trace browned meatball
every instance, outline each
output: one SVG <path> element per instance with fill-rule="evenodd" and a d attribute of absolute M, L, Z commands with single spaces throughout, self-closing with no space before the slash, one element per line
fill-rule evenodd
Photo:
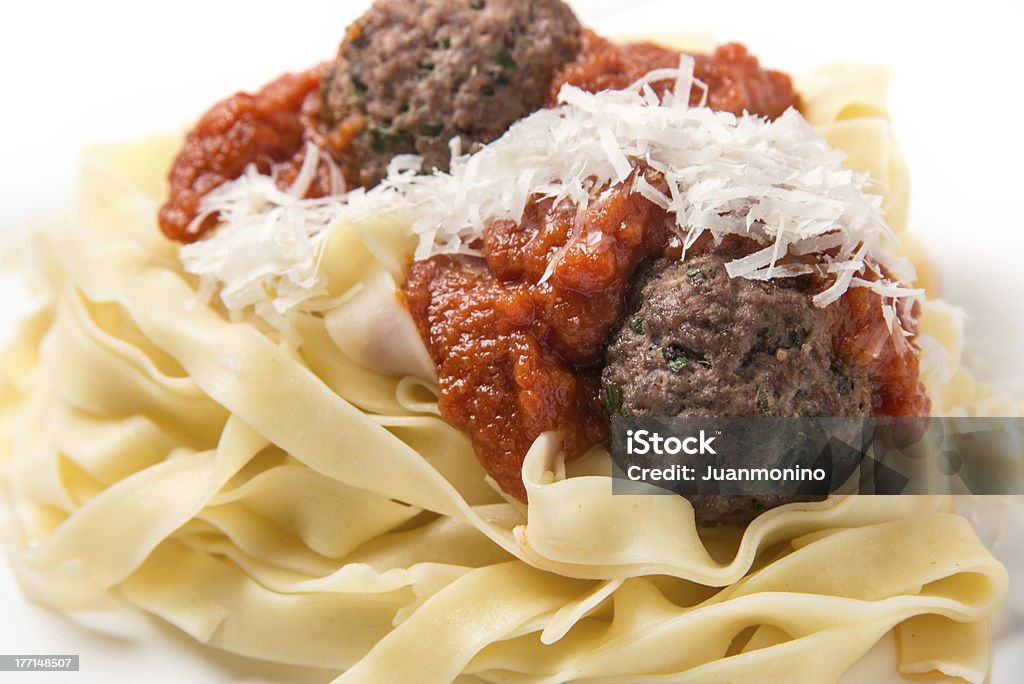
<path fill-rule="evenodd" d="M 687 258 L 685 262 L 674 259 L 656 259 L 637 275 L 620 328 L 612 334 L 601 379 L 605 387 L 614 386 L 621 395 L 623 411 L 629 415 L 706 417 L 727 416 L 868 416 L 871 411 L 871 384 L 864 371 L 846 368 L 837 362 L 831 341 L 836 324 L 831 313 L 812 304 L 813 289 L 798 278 L 764 282 L 729 277 L 724 267 L 728 257 L 713 252 Z M 767 508 L 802 499 L 778 496 L 715 496 L 692 497 L 698 521 L 704 524 L 724 522 L 745 523 Z"/>
<path fill-rule="evenodd" d="M 448 169 L 450 158 L 449 140 L 460 137 L 463 151 L 498 138 L 515 121 L 543 106 L 552 76 L 559 67 L 574 58 L 580 46 L 580 25 L 571 10 L 560 0 L 379 0 L 349 28 L 337 62 L 324 79 L 322 116 L 330 144 L 349 181 L 370 188 L 386 175 L 387 163 L 397 154 L 418 154 L 424 158 L 424 169 Z"/>

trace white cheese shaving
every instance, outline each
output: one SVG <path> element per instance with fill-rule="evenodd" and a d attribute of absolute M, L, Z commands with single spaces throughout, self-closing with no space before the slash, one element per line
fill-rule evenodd
<path fill-rule="evenodd" d="M 774 121 L 688 106 L 691 88 L 698 87 L 706 99 L 706 86 L 693 78 L 693 59 L 684 54 L 677 69 L 658 69 L 624 90 L 592 94 L 566 84 L 561 88 L 558 107 L 540 110 L 517 122 L 500 138 L 470 155 L 460 155 L 456 143 L 449 173 L 418 174 L 421 159 L 403 155 L 390 162 L 387 178 L 371 190 L 358 189 L 316 200 L 301 200 L 321 158 L 309 150 L 301 173 L 287 193 L 253 169 L 204 197 L 200 220 L 216 212 L 222 224 L 209 237 L 181 249 L 185 270 L 219 281 L 221 299 L 231 312 L 249 307 L 273 324 L 292 308 L 306 308 L 327 290 L 316 266 L 329 232 L 342 219 L 355 225 L 382 212 L 410 217 L 409 231 L 417 237 L 416 260 L 442 253 L 477 254 L 487 224 L 498 219 L 520 220 L 531 195 L 576 203 L 581 215 L 595 191 L 633 179 L 631 189 L 669 212 L 684 251 L 707 231 L 717 240 L 728 234 L 746 235 L 764 244 L 765 249 L 727 264 L 729 275 L 761 280 L 809 273 L 834 274 L 834 282 L 813 298 L 821 308 L 835 301 L 851 286 L 868 287 L 889 299 L 917 296 L 920 292 L 883 278 L 877 264 L 899 277 L 912 279 L 912 267 L 883 250 L 882 237 L 895 238 L 883 218 L 880 197 L 866 192 L 872 180 L 842 167 L 845 155 L 830 145 L 792 108 Z M 663 178 L 666 193 L 633 170 L 644 165 Z M 677 87 L 658 99 L 650 83 L 673 78 Z M 788 254 L 817 256 L 813 265 L 778 263 Z M 552 273 L 565 247 L 553 256 L 545 278 Z M 876 273 L 875 279 L 863 278 L 866 263 Z M 576 229 L 573 240 L 586 238 Z"/>
<path fill-rule="evenodd" d="M 336 196 L 319 199 L 302 199 L 322 162 L 328 165 L 334 187 L 343 193 L 341 177 L 334 162 L 309 143 L 299 173 L 286 192 L 279 188 L 273 175 L 262 175 L 252 165 L 237 179 L 219 186 L 202 199 L 202 212 L 192 224 L 197 226 L 208 215 L 217 213 L 222 224 L 204 239 L 181 247 L 180 258 L 186 271 L 201 276 L 198 298 L 207 298 L 218 289 L 223 305 L 236 317 L 249 308 L 256 316 L 282 332 L 290 333 L 287 312 L 327 292 L 326 277 L 318 270 L 324 244 L 343 209 Z"/>

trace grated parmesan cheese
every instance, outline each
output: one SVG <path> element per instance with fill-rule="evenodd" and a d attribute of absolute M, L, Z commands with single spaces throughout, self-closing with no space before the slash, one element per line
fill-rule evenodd
<path fill-rule="evenodd" d="M 199 219 L 217 212 L 222 224 L 204 240 L 182 247 L 181 256 L 186 271 L 218 282 L 222 301 L 231 313 L 248 309 L 279 329 L 288 311 L 310 309 L 327 288 L 316 266 L 331 230 L 343 220 L 354 224 L 385 212 L 412 217 L 408 228 L 419 240 L 413 257 L 421 260 L 440 253 L 478 254 L 486 225 L 497 219 L 520 220 L 532 195 L 573 202 L 584 211 L 594 190 L 623 183 L 633 174 L 632 189 L 667 211 L 675 220 L 676 238 L 685 250 L 707 231 L 717 240 L 728 234 L 748 235 L 766 248 L 727 264 L 729 276 L 763 280 L 817 272 L 835 276 L 831 285 L 813 298 L 821 308 L 837 300 L 850 287 L 868 287 L 882 295 L 892 308 L 894 300 L 922 293 L 882 277 L 882 268 L 904 282 L 914 278 L 912 265 L 883 251 L 882 237 L 896 238 L 884 220 L 879 196 L 868 193 L 872 179 L 843 168 L 844 153 L 830 147 L 794 109 L 772 121 L 689 106 L 689 94 L 695 86 L 706 96 L 706 86 L 693 78 L 693 59 L 683 54 L 678 68 L 655 70 L 625 90 L 590 93 L 566 84 L 559 93 L 559 106 L 534 113 L 514 124 L 502 137 L 470 155 L 461 155 L 455 144 L 449 173 L 418 174 L 422 159 L 407 155 L 394 158 L 385 179 L 371 191 L 360 188 L 319 199 L 301 199 L 320 162 L 334 165 L 311 148 L 294 186 L 285 191 L 253 168 L 206 196 Z M 665 179 L 667 194 L 632 170 L 644 164 Z M 778 263 L 787 254 L 818 256 L 814 265 Z M 673 78 L 676 87 L 658 99 L 650 83 Z M 549 276 L 561 255 L 556 253 L 548 269 Z M 866 268 L 875 274 L 874 279 L 864 278 Z M 892 327 L 894 310 L 885 313 Z"/>
<path fill-rule="evenodd" d="M 291 334 L 286 313 L 327 293 L 326 277 L 319 272 L 319 263 L 327 238 L 342 212 L 343 181 L 333 161 L 310 143 L 298 175 L 287 190 L 280 190 L 273 175 L 262 175 L 252 165 L 238 178 L 211 191 L 202 201 L 201 212 L 192 223 L 197 226 L 209 215 L 218 213 L 221 224 L 203 240 L 183 246 L 179 256 L 186 271 L 201 277 L 197 298 L 208 300 L 219 289 L 220 298 L 232 317 L 238 318 L 247 310 L 277 330 Z M 320 163 L 329 164 L 333 186 L 340 192 L 327 198 L 302 199 L 314 177 Z"/>

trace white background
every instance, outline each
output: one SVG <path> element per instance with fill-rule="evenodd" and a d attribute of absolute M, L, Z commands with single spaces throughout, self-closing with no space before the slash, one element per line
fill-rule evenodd
<path fill-rule="evenodd" d="M 695 31 L 746 43 L 765 65 L 797 73 L 834 61 L 881 63 L 892 68 L 891 109 L 897 135 L 909 162 L 913 186 L 911 225 L 935 257 L 943 280 L 943 296 L 969 310 L 967 359 L 978 375 L 1024 396 L 1024 365 L 1017 350 L 1024 333 L 1024 220 L 1022 216 L 1024 137 L 1020 32 L 1024 16 L 1019 2 L 926 3 L 867 0 L 852 2 L 765 2 L 577 0 L 574 4 L 583 21 L 603 33 Z M 161 3 L 102 1 L 6 3 L 0 30 L 0 147 L 0 235 L 28 221 L 52 216 L 71 200 L 76 149 L 85 142 L 128 139 L 185 125 L 215 101 L 239 89 L 254 89 L 284 70 L 299 70 L 332 57 L 347 23 L 365 8 L 366 0 L 239 2 L 181 0 Z M 76 675 L 9 675 L 0 681 L 135 681 L 143 671 L 150 682 L 207 681 L 265 681 L 296 675 L 290 670 L 253 664 L 199 647 L 157 621 L 135 616 L 99 635 L 24 602 L 0 562 L 0 653 L 82 653 L 82 672 Z M 1014 526 L 1020 510 L 1003 502 L 989 502 L 980 518 L 987 538 L 1004 538 L 995 551 L 1008 562 L 1013 579 L 1024 579 L 1024 561 L 1009 556 L 1024 538 Z M 1015 593 L 999 622 L 995 683 L 1017 682 L 1022 679 L 1021 644 L 1014 627 L 1024 601 Z M 0 334 L 5 336 L 16 301 L 0 290 Z M 892 663 L 881 655 L 882 668 L 857 670 L 847 681 L 877 681 Z M 322 673 L 306 673 L 312 682 L 329 679 Z"/>

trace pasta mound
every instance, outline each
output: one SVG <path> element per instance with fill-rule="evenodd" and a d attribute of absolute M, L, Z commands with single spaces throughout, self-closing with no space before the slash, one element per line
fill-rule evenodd
<path fill-rule="evenodd" d="M 177 626 L 199 641 L 253 658 L 337 670 L 339 682 L 564 681 L 597 678 L 607 682 L 670 681 L 830 682 L 893 628 L 903 638 L 898 667 L 904 674 L 933 670 L 981 683 L 988 672 L 988 619 L 1006 594 L 1007 574 L 943 497 L 853 497 L 773 508 L 743 530 L 699 531 L 687 500 L 668 496 L 610 496 L 607 454 L 598 448 L 566 467 L 549 432 L 535 442 L 522 469 L 529 507 L 503 499 L 488 484 L 465 436 L 439 419 L 429 380 L 374 372 L 352 351 L 374 341 L 369 319 L 362 330 L 348 317 L 296 312 L 289 322 L 301 344 L 196 300 L 196 279 L 182 271 L 174 245 L 155 231 L 155 211 L 165 192 L 160 177 L 177 141 L 164 137 L 136 145 L 94 149 L 84 160 L 81 198 L 69 222 L 33 232 L 23 247 L 44 300 L 4 355 L 0 443 L 19 532 L 12 562 L 31 597 L 67 611 L 95 607 L 112 594 Z M 811 122 L 835 145 L 859 150 L 854 162 L 886 183 L 890 224 L 902 231 L 906 183 L 901 160 L 893 155 L 881 100 L 845 102 L 841 92 L 880 93 L 870 72 L 841 72 L 804 91 Z M 331 298 L 356 291 L 394 293 L 397 265 L 413 244 L 388 216 L 373 230 L 336 229 L 320 264 Z M 1018 411 L 956 369 L 956 329 L 950 310 L 934 304 L 924 310 L 923 331 L 953 351 L 951 366 L 927 376 L 939 410 Z M 390 344 L 416 348 L 415 330 L 397 329 Z"/>

